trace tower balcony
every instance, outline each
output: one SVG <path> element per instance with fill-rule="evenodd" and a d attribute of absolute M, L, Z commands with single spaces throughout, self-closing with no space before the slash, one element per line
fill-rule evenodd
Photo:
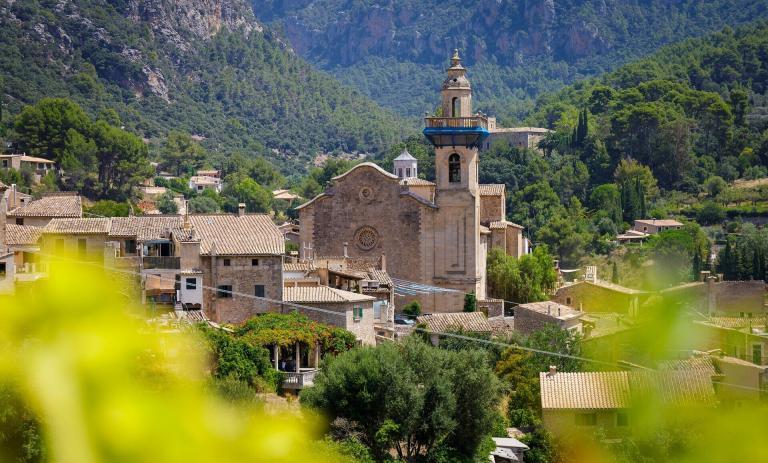
<path fill-rule="evenodd" d="M 479 147 L 482 143 L 489 135 L 487 117 L 483 115 L 477 115 L 469 117 L 425 117 L 425 125 L 424 134 L 434 146 L 439 147 L 454 146 Z"/>

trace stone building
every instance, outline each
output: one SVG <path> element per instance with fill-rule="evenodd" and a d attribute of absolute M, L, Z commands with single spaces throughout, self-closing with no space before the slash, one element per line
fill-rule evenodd
<path fill-rule="evenodd" d="M 311 259 L 316 255 L 341 256 L 345 243 L 349 243 L 349 257 L 373 257 L 385 254 L 389 263 L 388 272 L 394 278 L 458 291 L 436 291 L 398 297 L 397 306 L 418 299 L 425 312 L 448 312 L 461 310 L 465 292 L 474 292 L 480 302 L 486 299 L 486 255 L 491 246 L 499 246 L 515 257 L 528 252 L 520 227 L 505 220 L 505 189 L 499 185 L 480 185 L 479 180 L 479 150 L 488 134 L 488 117 L 472 113 L 472 88 L 456 51 L 442 86 L 441 99 L 442 116 L 426 117 L 425 135 L 435 147 L 435 183 L 415 178 L 418 171 L 417 160 L 406 153 L 398 157 L 392 174 L 371 163 L 363 163 L 334 178 L 326 191 L 298 207 L 300 217 L 302 258 Z"/>
<path fill-rule="evenodd" d="M 560 287 L 552 299 L 557 302 L 580 310 L 584 312 L 608 312 L 624 314 L 635 316 L 639 314 L 640 308 L 649 296 L 648 292 L 624 287 L 620 285 L 595 279 L 589 280 L 582 280 Z"/>
<path fill-rule="evenodd" d="M 554 325 L 562 329 L 581 334 L 582 332 L 582 325 L 581 318 L 583 313 L 568 306 L 550 301 L 521 304 L 514 308 L 514 330 L 527 335 L 535 331 L 543 329 L 548 324 Z"/>
<path fill-rule="evenodd" d="M 495 117 L 488 117 L 490 135 L 485 141 L 483 145 L 484 150 L 490 149 L 496 141 L 506 141 L 511 147 L 531 149 L 543 154 L 542 150 L 538 147 L 541 140 L 549 133 L 554 131 L 545 128 L 533 127 L 521 127 L 509 128 L 498 126 Z"/>

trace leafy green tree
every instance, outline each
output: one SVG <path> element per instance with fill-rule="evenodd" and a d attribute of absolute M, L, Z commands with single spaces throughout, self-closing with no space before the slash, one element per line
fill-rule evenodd
<path fill-rule="evenodd" d="M 158 199 L 156 205 L 159 211 L 164 214 L 174 214 L 178 213 L 178 206 L 174 200 L 174 196 L 172 192 L 167 192 Z"/>
<path fill-rule="evenodd" d="M 316 378 L 314 387 L 302 391 L 300 402 L 324 413 L 332 423 L 340 418 L 346 421 L 348 432 L 357 433 L 378 462 L 385 459 L 392 448 L 400 459 L 412 461 L 421 454 L 429 458 L 435 451 L 448 452 L 461 461 L 473 458 L 493 427 L 497 416 L 494 410 L 500 393 L 499 382 L 484 361 L 484 353 L 475 350 L 449 351 L 432 347 L 415 337 L 411 337 L 401 344 L 385 344 L 372 348 L 355 349 L 330 360 Z"/>
<path fill-rule="evenodd" d="M 245 203 L 247 212 L 269 212 L 272 199 L 271 192 L 260 185 L 254 180 L 241 174 L 233 174 L 228 176 L 224 180 L 224 186 L 222 195 L 228 199 L 224 207 L 231 212 L 237 211 L 238 203 Z"/>
<path fill-rule="evenodd" d="M 712 201 L 705 201 L 699 209 L 696 216 L 699 223 L 706 225 L 711 225 L 721 223 L 725 220 L 726 216 L 725 209 L 719 204 Z"/>
<path fill-rule="evenodd" d="M 403 306 L 402 313 L 411 317 L 416 317 L 421 315 L 421 304 L 417 301 L 413 301 Z"/>
<path fill-rule="evenodd" d="M 710 176 L 703 185 L 708 195 L 712 198 L 717 197 L 721 193 L 727 188 L 727 184 L 723 178 L 718 176 Z"/>
<path fill-rule="evenodd" d="M 24 463 L 35 463 L 48 461 L 46 447 L 44 443 L 41 424 L 33 412 L 20 397 L 18 392 L 3 382 L 0 382 L 0 454 L 9 461 Z"/>
<path fill-rule="evenodd" d="M 128 203 L 109 200 L 100 200 L 95 202 L 92 206 L 85 209 L 84 214 L 89 215 L 107 217 L 128 217 L 130 212 L 130 207 Z"/>
<path fill-rule="evenodd" d="M 590 205 L 597 215 L 602 217 L 606 217 L 613 221 L 617 226 L 623 223 L 621 196 L 619 188 L 614 184 L 604 184 L 594 188 L 590 196 Z"/>
<path fill-rule="evenodd" d="M 160 168 L 165 171 L 174 172 L 176 176 L 194 173 L 197 169 L 201 168 L 207 156 L 206 152 L 198 143 L 193 140 L 189 134 L 177 131 L 170 131 L 167 136 L 161 148 L 161 161 Z"/>
<path fill-rule="evenodd" d="M 487 272 L 489 291 L 491 295 L 505 300 L 520 303 L 546 300 L 548 295 L 554 288 L 557 278 L 553 259 L 545 245 L 535 247 L 533 252 L 518 259 L 507 255 L 503 250 L 496 248 L 490 250 L 487 261 Z"/>
<path fill-rule="evenodd" d="M 44 98 L 34 105 L 25 107 L 16 118 L 14 125 L 14 129 L 17 135 L 17 141 L 21 150 L 29 154 L 46 158 L 60 163 L 66 147 L 69 134 L 71 130 L 82 135 L 90 134 L 91 121 L 83 109 L 75 103 L 70 100 L 62 98 Z"/>
<path fill-rule="evenodd" d="M 464 298 L 464 302 L 463 311 L 466 312 L 475 312 L 477 307 L 477 300 L 476 296 L 473 291 L 465 294 Z"/>
<path fill-rule="evenodd" d="M 216 200 L 210 197 L 204 196 L 198 196 L 191 199 L 186 203 L 190 213 L 201 213 L 205 214 L 210 213 L 216 213 L 220 211 L 219 205 Z"/>

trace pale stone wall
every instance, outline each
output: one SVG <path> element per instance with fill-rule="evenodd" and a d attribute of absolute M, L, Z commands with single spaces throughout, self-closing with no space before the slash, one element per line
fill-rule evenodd
<path fill-rule="evenodd" d="M 638 308 L 638 296 L 620 292 L 583 282 L 563 287 L 557 290 L 553 300 L 559 303 L 588 312 L 602 312 L 631 313 Z"/>
<path fill-rule="evenodd" d="M 204 305 L 207 315 L 213 320 L 220 323 L 241 323 L 257 314 L 278 310 L 281 304 L 258 300 L 251 296 L 255 296 L 255 285 L 265 285 L 265 297 L 277 301 L 282 301 L 283 284 L 282 277 L 282 256 L 227 256 L 207 257 L 203 256 L 202 260 L 203 272 L 203 281 L 206 288 L 204 292 Z M 232 285 L 232 290 L 247 296 L 235 295 L 231 298 L 217 298 L 215 288 L 221 285 Z M 225 258 L 230 259 L 231 266 L 223 266 Z M 253 266 L 251 260 L 255 258 L 259 259 L 259 265 Z"/>
<path fill-rule="evenodd" d="M 376 344 L 375 338 L 373 301 L 367 301 L 363 302 L 329 303 L 312 303 L 300 304 L 334 312 L 330 313 L 322 311 L 305 309 L 287 306 L 283 309 L 283 313 L 294 310 L 305 315 L 309 318 L 320 323 L 339 327 L 347 330 L 354 334 L 356 338 L 364 345 L 368 345 L 372 346 Z M 363 316 L 358 320 L 354 320 L 353 311 L 354 307 L 362 307 L 363 311 Z"/>
<path fill-rule="evenodd" d="M 14 254 L 5 254 L 4 252 L 0 252 L 0 263 L 4 264 L 5 275 L 0 275 L 0 294 L 12 294 L 15 289 L 15 269 Z"/>
<path fill-rule="evenodd" d="M 579 319 L 575 318 L 568 320 L 562 320 L 554 316 L 549 315 L 520 306 L 514 308 L 514 330 L 527 335 L 544 328 L 547 324 L 551 324 L 557 326 L 562 329 L 575 329 L 579 332 L 581 331 L 580 327 L 581 323 Z"/>
<path fill-rule="evenodd" d="M 629 432 L 629 427 L 621 427 L 617 426 L 617 414 L 619 410 L 612 409 L 598 410 L 572 410 L 568 409 L 560 410 L 546 409 L 542 411 L 542 419 L 545 429 L 559 437 L 584 435 L 587 433 L 593 433 L 598 429 L 602 428 L 608 438 L 613 438 L 625 435 Z M 576 426 L 576 415 L 581 413 L 595 413 L 597 421 L 595 426 Z"/>
<path fill-rule="evenodd" d="M 108 239 L 106 234 L 68 234 L 64 235 L 46 234 L 41 237 L 41 249 L 44 254 L 52 254 L 56 253 L 59 240 L 62 240 L 64 252 L 72 256 L 79 257 L 84 257 L 85 260 L 96 261 L 103 261 L 105 245 Z M 86 240 L 86 256 L 80 256 L 78 244 L 81 239 Z"/>
<path fill-rule="evenodd" d="M 52 219 L 51 217 L 23 217 L 23 225 L 28 226 L 32 226 L 43 227 L 47 225 Z M 10 223 L 16 223 L 16 217 L 10 217 L 6 220 Z"/>

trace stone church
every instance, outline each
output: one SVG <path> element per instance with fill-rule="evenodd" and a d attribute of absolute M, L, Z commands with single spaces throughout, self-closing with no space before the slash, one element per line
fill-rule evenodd
<path fill-rule="evenodd" d="M 415 283 L 410 289 L 398 292 L 397 307 L 412 300 L 419 300 L 425 313 L 462 311 L 465 292 L 475 292 L 480 307 L 491 307 L 491 312 L 498 313 L 500 302 L 488 300 L 486 292 L 486 257 L 490 248 L 499 247 L 516 258 L 527 252 L 528 245 L 521 226 L 506 221 L 504 184 L 479 184 L 479 151 L 489 134 L 487 115 L 472 113 L 472 89 L 456 50 L 441 90 L 441 114 L 426 117 L 424 134 L 435 147 L 435 183 L 418 178 L 418 161 L 406 151 L 395 159 L 392 174 L 373 163 L 363 163 L 332 179 L 330 186 L 322 193 L 299 207 L 301 252 L 304 259 L 321 259 L 325 256 L 342 256 L 385 259 L 387 272 L 394 278 Z M 460 291 L 422 291 L 419 285 L 452 289 Z"/>

